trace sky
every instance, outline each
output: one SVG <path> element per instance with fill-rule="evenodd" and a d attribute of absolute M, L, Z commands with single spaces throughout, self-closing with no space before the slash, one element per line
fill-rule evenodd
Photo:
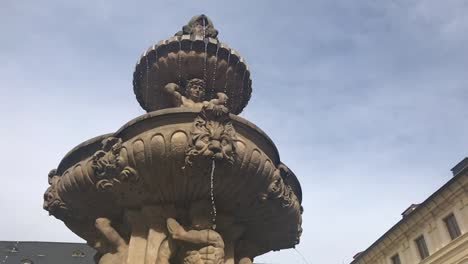
<path fill-rule="evenodd" d="M 402 213 L 411 203 L 420 203 L 451 178 L 450 169 L 468 155 L 468 34 L 468 2 L 463 0 L 375 0 L 251 1 L 126 1 L 92 0 L 74 1 L 52 0 L 41 1 L 3 0 L 0 5 L 0 100 L 2 185 L 0 196 L 0 240 L 84 242 L 42 209 L 42 196 L 48 186 L 47 175 L 70 149 L 87 139 L 117 130 L 128 121 L 145 113 L 134 98 L 132 76 L 135 64 L 144 50 L 160 40 L 170 38 L 194 15 L 207 14 L 219 31 L 219 39 L 238 51 L 246 60 L 251 71 L 253 92 L 251 100 L 241 115 L 264 130 L 276 144 L 282 161 L 294 171 L 301 183 L 303 192 L 303 235 L 296 251 L 291 249 L 268 253 L 255 259 L 260 263 L 295 263 L 338 264 L 349 263 L 357 252 L 364 250 L 400 219 Z"/>

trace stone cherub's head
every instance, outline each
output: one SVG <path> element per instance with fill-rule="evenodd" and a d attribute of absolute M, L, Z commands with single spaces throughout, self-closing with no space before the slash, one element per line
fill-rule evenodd
<path fill-rule="evenodd" d="M 201 79 L 196 78 L 189 80 L 187 83 L 186 90 L 186 94 L 187 98 L 188 98 L 194 102 L 202 102 L 204 98 L 205 94 L 205 81 Z"/>

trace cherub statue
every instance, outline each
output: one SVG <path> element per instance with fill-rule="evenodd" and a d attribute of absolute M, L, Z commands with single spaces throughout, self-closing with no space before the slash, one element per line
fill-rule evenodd
<path fill-rule="evenodd" d="M 196 35 L 200 36 L 205 37 L 217 38 L 218 32 L 214 27 L 213 23 L 212 22 L 207 16 L 202 14 L 203 15 L 194 16 L 188 23 L 188 24 L 183 26 L 182 31 L 180 31 L 175 34 L 176 36 L 189 35 Z"/>
<path fill-rule="evenodd" d="M 177 257 L 183 260 L 183 264 L 203 264 L 207 263 L 220 264 L 224 263 L 224 241 L 219 233 L 211 229 L 212 225 L 210 219 L 211 207 L 209 203 L 202 201 L 192 205 L 189 211 L 189 215 L 191 222 L 189 231 L 172 218 L 167 218 L 167 226 L 169 233 L 169 237 L 161 245 L 158 255 L 158 259 L 156 263 L 161 264 L 170 264 L 169 259 L 174 257 L 177 252 Z"/>
<path fill-rule="evenodd" d="M 172 83 L 167 84 L 164 88 L 164 90 L 171 100 L 171 105 L 174 107 L 182 107 L 191 108 L 195 109 L 200 110 L 204 107 L 213 106 L 224 106 L 227 102 L 228 98 L 226 94 L 219 92 L 216 98 L 209 101 L 204 101 L 205 91 L 205 87 L 206 85 L 204 80 L 196 78 L 188 80 L 185 91 L 186 91 L 185 96 L 181 94 L 179 85 Z"/>

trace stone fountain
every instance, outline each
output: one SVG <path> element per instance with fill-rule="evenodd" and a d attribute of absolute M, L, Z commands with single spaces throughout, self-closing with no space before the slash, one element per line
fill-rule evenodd
<path fill-rule="evenodd" d="M 253 124 L 238 116 L 249 101 L 252 89 L 249 70 L 243 58 L 234 50 L 218 40 L 218 32 L 208 17 L 201 15 L 193 18 L 175 36 L 150 47 L 137 62 L 133 78 L 134 92 L 139 103 L 148 113 L 128 122 L 115 133 L 99 136 L 82 143 L 70 151 L 48 177 L 50 186 L 44 194 L 44 207 L 50 214 L 63 221 L 66 226 L 97 250 L 95 263 L 162 264 L 191 264 L 252 263 L 254 257 L 270 251 L 290 248 L 298 244 L 301 233 L 302 196 L 300 184 L 292 171 L 281 162 L 275 145 L 265 133 Z"/>

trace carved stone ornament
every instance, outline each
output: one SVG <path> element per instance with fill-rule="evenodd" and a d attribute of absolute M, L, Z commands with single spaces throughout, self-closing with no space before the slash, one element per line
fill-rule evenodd
<path fill-rule="evenodd" d="M 62 200 L 58 192 L 58 185 L 61 179 L 61 176 L 57 175 L 57 171 L 58 170 L 54 169 L 50 171 L 48 175 L 50 187 L 46 191 L 44 194 L 43 208 L 48 211 L 50 215 L 53 215 L 59 219 L 63 219 L 69 215 L 70 211 L 66 204 Z"/>
<path fill-rule="evenodd" d="M 291 186 L 285 184 L 284 179 L 290 178 L 290 172 L 288 168 L 284 165 L 280 164 L 271 177 L 266 196 L 263 197 L 263 199 L 272 199 L 281 201 L 282 207 L 286 208 L 296 206 L 300 206 L 296 197 L 291 187 Z"/>
<path fill-rule="evenodd" d="M 186 165 L 192 165 L 192 160 L 196 157 L 201 157 L 210 158 L 218 161 L 225 160 L 230 163 L 234 163 L 234 158 L 236 151 L 236 133 L 229 116 L 229 110 L 224 105 L 214 103 L 213 99 L 209 104 L 204 106 L 194 122 L 190 134 L 190 144 L 185 157 Z"/>
<path fill-rule="evenodd" d="M 279 164 L 277 168 L 273 173 L 270 178 L 270 183 L 268 186 L 266 193 L 260 193 L 260 200 L 265 203 L 269 201 L 278 202 L 281 207 L 287 210 L 299 212 L 302 216 L 303 211 L 303 207 L 301 206 L 300 201 L 297 197 L 291 186 L 291 185 L 285 183 L 291 178 L 295 177 L 288 167 L 283 164 Z M 296 244 L 298 244 L 302 233 L 302 218 L 299 217 L 298 220 L 297 229 L 292 232 L 296 237 Z"/>
<path fill-rule="evenodd" d="M 211 20 L 207 16 L 202 14 L 203 15 L 194 16 L 188 23 L 188 24 L 183 26 L 182 31 L 177 32 L 174 36 L 191 35 L 197 35 L 199 36 L 208 38 L 209 37 L 213 38 L 217 38 L 218 32 L 214 27 L 214 26 Z"/>
<path fill-rule="evenodd" d="M 121 182 L 132 181 L 137 181 L 139 177 L 137 171 L 130 167 L 125 165 L 126 161 L 121 157 L 120 153 L 122 149 L 122 141 L 120 138 L 110 137 L 102 140 L 102 148 L 93 155 L 91 167 L 97 180 L 96 187 L 98 190 L 105 191 L 111 190 L 115 184 L 120 184 Z"/>

